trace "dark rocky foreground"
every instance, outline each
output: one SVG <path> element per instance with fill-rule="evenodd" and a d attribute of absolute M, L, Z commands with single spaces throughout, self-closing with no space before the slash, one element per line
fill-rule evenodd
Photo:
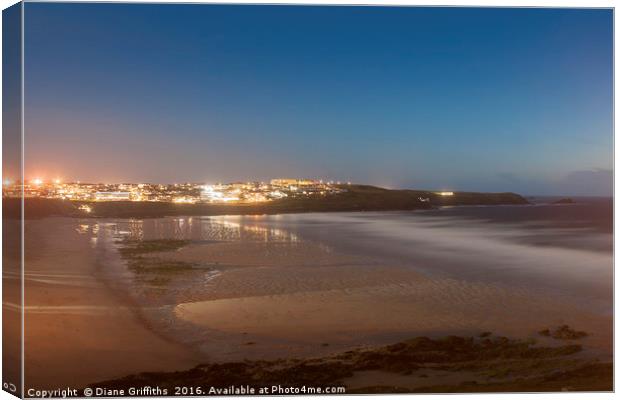
<path fill-rule="evenodd" d="M 419 337 L 380 348 L 354 350 L 324 358 L 300 360 L 250 361 L 223 363 L 203 364 L 187 371 L 167 372 L 148 372 L 108 381 L 96 383 L 90 386 L 116 390 L 126 390 L 137 387 L 156 386 L 173 394 L 176 387 L 210 388 L 249 387 L 258 390 L 263 387 L 345 387 L 347 393 L 389 393 L 508 392 L 613 391 L 612 364 L 579 356 L 582 347 L 574 341 L 563 341 L 551 346 L 537 346 L 534 340 L 517 340 L 494 336 L 487 332 L 477 337 L 463 337 L 451 336 L 438 339 Z M 435 379 L 433 384 L 419 383 L 435 374 L 463 376 L 463 380 L 455 384 L 443 384 Z M 347 384 L 348 380 L 363 371 L 377 371 L 376 378 L 353 385 Z M 387 385 L 383 382 L 385 376 L 401 376 L 400 382 L 406 382 L 409 377 L 411 384 Z"/>
<path fill-rule="evenodd" d="M 405 190 L 390 190 L 371 186 L 355 185 L 346 185 L 346 192 L 320 197 L 290 198 L 265 203 L 253 204 L 180 204 L 161 202 L 78 202 L 50 199 L 26 198 L 24 217 L 30 219 L 52 216 L 104 217 L 119 218 L 143 218 L 173 216 L 243 215 L 318 212 L 371 211 L 393 211 L 430 209 L 442 206 L 528 204 L 526 199 L 516 193 L 487 193 L 455 192 L 453 196 L 441 196 L 429 191 Z M 7 218 L 20 218 L 21 200 L 17 198 L 3 198 L 3 215 Z M 87 214 L 78 207 L 87 203 L 93 210 Z"/>

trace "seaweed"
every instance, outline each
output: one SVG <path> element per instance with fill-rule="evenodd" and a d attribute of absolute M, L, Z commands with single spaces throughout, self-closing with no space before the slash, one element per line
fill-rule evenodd
<path fill-rule="evenodd" d="M 206 363 L 186 371 L 149 373 L 134 375 L 92 385 L 118 389 L 140 386 L 155 385 L 164 388 L 192 385 L 225 387 L 231 385 L 246 385 L 256 388 L 276 385 L 297 386 L 310 385 L 316 387 L 343 386 L 346 378 L 354 376 L 358 371 L 373 370 L 410 376 L 414 370 L 422 369 L 444 371 L 474 371 L 478 378 L 455 385 L 441 386 L 414 386 L 410 387 L 374 385 L 369 381 L 369 386 L 346 391 L 349 393 L 455 392 L 484 391 L 557 391 L 567 388 L 571 390 L 612 390 L 611 364 L 579 360 L 571 356 L 581 351 L 581 346 L 572 344 L 560 346 L 536 346 L 532 340 L 520 340 L 503 337 L 483 338 L 449 336 L 436 339 L 417 337 L 390 345 L 376 348 L 352 350 L 326 357 L 313 359 L 297 359 L 266 361 L 247 360 L 233 363 Z"/>
<path fill-rule="evenodd" d="M 574 330 L 567 325 L 561 325 L 552 331 L 549 329 L 544 329 L 538 332 L 540 335 L 560 340 L 577 340 L 588 336 L 588 332 Z"/>

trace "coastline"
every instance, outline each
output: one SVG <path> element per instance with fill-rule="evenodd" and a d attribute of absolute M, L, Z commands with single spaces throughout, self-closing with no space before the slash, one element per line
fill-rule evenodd
<path fill-rule="evenodd" d="M 41 198 L 24 198 L 25 209 L 24 216 L 27 220 L 55 216 L 117 218 L 159 218 L 169 216 L 208 216 L 231 215 L 267 215 L 324 212 L 381 211 L 402 211 L 429 210 L 445 206 L 476 205 L 507 205 L 530 204 L 525 198 L 515 193 L 487 193 L 455 192 L 450 196 L 442 196 L 430 191 L 410 190 L 390 190 L 371 186 L 351 185 L 344 192 L 319 198 L 304 197 L 300 198 L 290 198 L 261 203 L 229 204 L 208 203 L 182 204 L 167 202 L 121 201 L 76 201 Z M 3 202 L 3 211 L 6 218 L 20 218 L 21 202 L 19 198 L 4 197 Z M 82 205 L 90 206 L 90 213 L 79 209 Z"/>

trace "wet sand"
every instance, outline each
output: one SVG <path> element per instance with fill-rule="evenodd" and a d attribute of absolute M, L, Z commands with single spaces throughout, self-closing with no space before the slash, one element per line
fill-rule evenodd
<path fill-rule="evenodd" d="M 253 266 L 253 259 L 241 255 L 247 245 L 241 244 L 233 251 L 231 243 L 225 249 L 240 256 L 226 260 L 236 268 L 225 269 L 209 283 L 211 289 L 205 299 L 182 303 L 175 307 L 175 314 L 179 319 L 204 328 L 231 335 L 231 343 L 203 343 L 202 349 L 216 360 L 225 360 L 262 357 L 305 356 L 347 349 L 362 345 L 386 344 L 415 335 L 472 334 L 489 331 L 512 337 L 534 337 L 544 327 L 565 324 L 597 333 L 584 341 L 588 347 L 606 352 L 611 350 L 611 317 L 587 312 L 555 297 L 532 291 L 446 278 L 430 278 L 412 270 L 396 266 L 356 265 L 354 256 L 349 265 L 306 267 L 291 266 L 286 264 L 263 267 Z M 178 260 L 199 260 L 202 246 L 205 260 L 210 258 L 219 245 L 204 244 L 170 253 L 160 253 L 159 257 Z M 253 341 L 251 348 L 239 346 L 240 341 Z M 342 264 L 347 257 L 339 255 L 335 258 Z"/>
<path fill-rule="evenodd" d="M 548 290 L 541 283 L 553 286 L 554 282 L 524 275 L 533 285 L 510 281 L 515 271 L 545 271 L 549 263 L 555 270 L 576 250 L 559 248 L 547 249 L 503 241 L 513 235 L 521 241 L 527 228 L 501 231 L 501 239 L 488 242 L 490 254 L 501 253 L 492 272 L 508 274 L 506 281 L 471 279 L 472 257 L 465 243 L 475 243 L 476 255 L 482 251 L 479 243 L 494 233 L 471 223 L 464 225 L 455 219 L 448 237 L 438 242 L 437 257 L 446 259 L 455 270 L 460 264 L 464 276 L 426 273 L 411 257 L 400 260 L 364 251 L 370 241 L 360 240 L 358 249 L 334 246 L 337 237 L 357 237 L 337 231 L 345 227 L 367 230 L 366 217 L 374 223 L 375 214 L 316 215 L 278 217 L 240 217 L 182 218 L 126 223 L 118 220 L 113 229 L 116 236 L 142 240 L 185 240 L 184 244 L 172 251 L 154 251 L 140 256 L 142 280 L 133 281 L 134 293 L 147 286 L 149 293 L 138 300 L 144 304 L 161 306 L 160 312 L 151 312 L 148 318 L 161 332 L 198 350 L 207 362 L 322 356 L 363 346 L 385 345 L 414 336 L 475 335 L 485 331 L 516 338 L 534 338 L 543 342 L 538 331 L 565 324 L 591 334 L 581 342 L 589 353 L 608 359 L 612 348 L 612 314 L 600 311 L 599 300 L 589 302 L 590 297 L 577 296 L 570 285 L 563 292 Z M 384 224 L 404 238 L 410 233 L 426 229 L 438 238 L 433 219 L 426 219 L 408 227 L 394 226 L 395 215 L 388 214 Z M 604 268 L 604 253 L 582 251 L 567 268 L 589 267 L 595 261 L 597 268 Z M 191 265 L 193 269 L 182 274 L 163 273 L 159 265 Z M 298 221 L 322 234 L 318 240 L 304 230 L 294 228 Z M 433 249 L 431 242 L 424 242 L 411 253 L 427 253 Z M 169 279 L 157 289 L 146 283 L 165 275 Z M 481 272 L 493 261 L 482 257 Z M 387 239 L 383 244 L 387 250 L 396 239 Z M 475 236 L 468 240 L 465 229 Z M 439 220 L 440 227 L 447 226 L 445 220 Z M 334 221 L 343 222 L 339 227 L 333 226 Z M 455 245 L 454 231 L 460 235 Z M 456 246 L 458 254 L 446 246 Z M 372 232 L 383 232 L 378 225 Z M 549 235 L 558 235 L 555 228 Z M 323 231 L 325 222 L 330 229 Z"/>
<path fill-rule="evenodd" d="M 27 248 L 26 273 L 25 356 L 26 360 L 25 379 L 26 388 L 82 387 L 98 380 L 124 376 L 137 371 L 150 370 L 171 370 L 191 367 L 199 360 L 185 347 L 165 340 L 148 329 L 136 316 L 129 303 L 125 301 L 99 279 L 100 268 L 91 244 L 91 239 L 76 232 L 76 221 L 68 219 L 47 219 L 42 221 L 27 222 L 26 243 Z"/>

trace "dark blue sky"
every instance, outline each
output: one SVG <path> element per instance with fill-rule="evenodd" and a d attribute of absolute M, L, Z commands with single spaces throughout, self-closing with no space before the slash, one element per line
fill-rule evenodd
<path fill-rule="evenodd" d="M 26 3 L 25 25 L 26 177 L 42 176 L 89 181 L 220 181 L 264 179 L 279 176 L 319 177 L 396 187 L 493 191 L 515 191 L 527 194 L 607 194 L 611 193 L 612 145 L 612 14 L 611 10 L 261 6 L 74 4 Z"/>

